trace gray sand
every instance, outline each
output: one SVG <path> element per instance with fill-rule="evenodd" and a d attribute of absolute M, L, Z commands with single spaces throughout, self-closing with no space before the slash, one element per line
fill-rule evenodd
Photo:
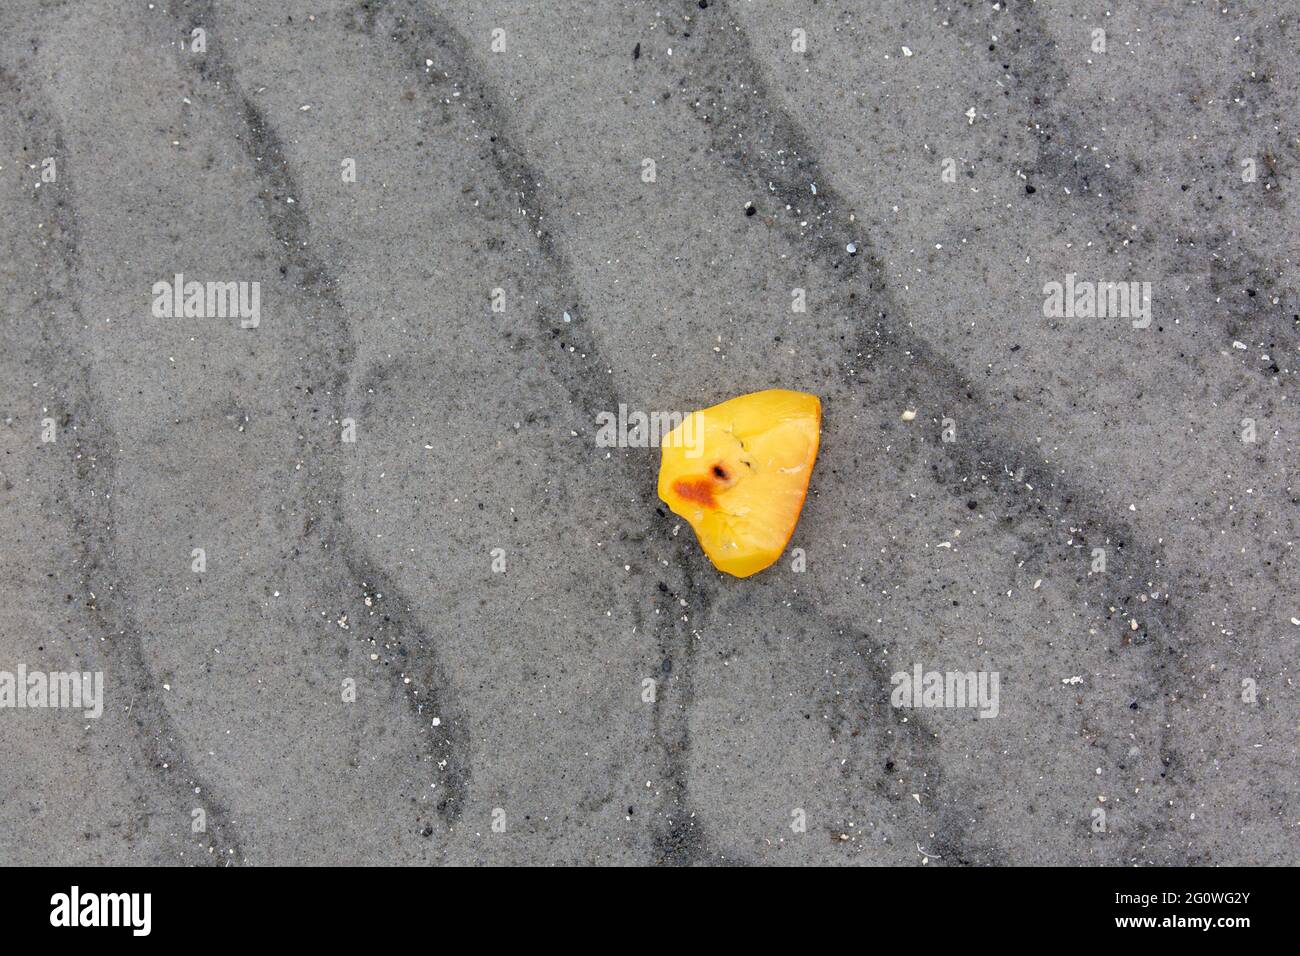
<path fill-rule="evenodd" d="M 0 10 L 0 671 L 102 673 L 102 717 L 54 707 L 0 708 L 0 864 L 1286 864 L 1297 854 L 1297 481 L 1298 3 L 665 2 L 6 2 Z M 684 412 L 769 386 L 814 391 L 825 404 L 821 452 L 790 554 L 743 582 L 718 573 L 656 494 L 657 448 L 597 446 L 597 414 L 619 409 Z M 999 675 L 997 709 L 892 706 L 893 674 L 922 670 Z M 231 315 L 155 315 L 155 283 L 188 280 L 259 284 L 257 327 Z M 1150 305 L 1045 315 L 1046 286 L 1149 282 Z"/>

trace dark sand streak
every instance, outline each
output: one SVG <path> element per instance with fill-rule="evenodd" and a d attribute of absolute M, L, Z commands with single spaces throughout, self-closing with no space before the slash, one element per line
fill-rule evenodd
<path fill-rule="evenodd" d="M 88 652 L 107 659 L 106 693 L 119 700 L 129 694 L 127 721 L 134 727 L 139 779 L 151 775 L 156 786 L 135 780 L 147 796 L 160 790 L 167 809 L 142 811 L 145 821 L 166 814 L 168 834 L 181 833 L 201 850 L 198 861 L 227 865 L 244 864 L 245 854 L 225 803 L 200 775 L 186 752 L 183 739 L 164 702 L 144 649 L 144 638 L 132 608 L 130 589 L 117 554 L 117 516 L 111 499 L 119 484 L 117 457 L 120 446 L 97 393 L 91 363 L 75 333 L 52 319 L 41 323 L 41 365 L 56 392 L 50 403 L 60 414 L 61 445 L 77 480 L 64 499 L 79 555 L 73 572 L 94 632 L 103 640 Z M 24 89 L 15 72 L 0 67 L 0 103 L 16 104 L 13 126 L 32 157 L 56 157 L 59 179 L 32 192 L 32 220 L 47 225 L 39 254 L 45 265 L 45 303 L 62 303 L 82 328 L 85 324 L 77 291 L 80 257 L 78 224 L 74 206 L 77 159 L 68 153 L 57 119 L 35 93 Z M 191 834 L 193 809 L 204 811 L 206 833 Z"/>
<path fill-rule="evenodd" d="M 594 423 L 597 412 L 617 408 L 622 400 L 604 372 L 597 337 L 586 319 L 573 270 L 550 225 L 542 175 L 511 136 L 508 120 L 462 35 L 440 15 L 418 2 L 362 3 L 366 32 L 385 35 L 396 45 L 414 73 L 425 77 L 433 95 L 442 100 L 441 88 L 454 85 L 466 94 L 456 101 L 485 133 L 483 156 L 517 204 L 545 266 L 530 277 L 538 304 L 534 318 L 541 342 L 554 341 L 548 370 L 564 386 L 584 420 Z M 648 596 L 655 609 L 655 637 L 659 658 L 673 660 L 671 674 L 656 673 L 659 685 L 654 724 L 666 797 L 653 838 L 658 863 L 685 865 L 721 860 L 725 857 L 712 847 L 691 810 L 687 767 L 690 750 L 689 714 L 693 698 L 692 671 L 697 646 L 693 632 L 705 625 L 713 594 L 695 580 L 702 559 L 685 536 L 671 537 L 668 522 L 648 519 L 642 529 L 627 535 L 647 548 L 646 563 L 666 574 L 661 558 L 671 567 L 683 569 L 677 587 L 657 590 Z M 629 471 L 628 480 L 641 489 L 638 501 L 658 501 L 653 474 Z M 688 601 L 690 622 L 683 621 L 678 598 Z M 561 321 L 567 311 L 572 322 Z"/>
<path fill-rule="evenodd" d="M 198 72 L 230 116 L 237 137 L 261 182 L 259 197 L 271 233 L 282 245 L 281 270 L 287 281 L 312 301 L 314 322 L 302 332 L 305 360 L 299 374 L 300 420 L 308 441 L 303 456 L 305 525 L 324 553 L 319 603 L 331 609 L 330 621 L 345 613 L 352 624 L 353 641 L 372 639 L 391 656 L 403 659 L 402 668 L 386 668 L 395 694 L 406 700 L 414 719 L 423 729 L 423 752 L 416 761 L 434 767 L 445 760 L 445 768 L 426 770 L 437 783 L 437 814 L 448 828 L 454 827 L 463 812 L 471 769 L 467 762 L 469 732 L 438 655 L 437 641 L 418 618 L 414 604 L 382 569 L 369 560 L 343 516 L 344 482 L 339 431 L 356 351 L 337 280 L 312 250 L 310 222 L 280 137 L 241 87 L 224 52 L 216 15 L 210 2 L 174 2 L 169 11 L 185 34 L 202 25 L 208 33 L 207 53 L 182 56 L 182 64 Z M 441 715 L 441 726 L 432 726 L 431 715 Z"/>
<path fill-rule="evenodd" d="M 867 230 L 870 222 L 848 222 L 853 205 L 841 195 L 801 129 L 769 92 L 747 36 L 721 0 L 700 11 L 695 3 L 684 7 L 693 18 L 692 36 L 678 44 L 679 90 L 711 135 L 711 149 L 728 169 L 753 190 L 764 221 L 832 277 L 837 293 L 825 307 L 834 313 L 860 317 L 862 331 L 842 362 L 846 382 L 861 390 L 863 407 L 919 408 L 918 419 L 949 417 L 961 424 L 961 441 L 929 444 L 944 456 L 930 463 L 935 483 L 959 500 L 975 499 L 986 513 L 1000 515 L 1003 527 L 1015 533 L 1032 552 L 1063 553 L 1066 536 L 1083 546 L 1073 555 L 1080 572 L 1073 585 L 1081 603 L 1122 631 L 1132 615 L 1141 619 L 1131 644 L 1153 681 L 1142 702 L 1165 714 L 1170 695 L 1189 678 L 1175 672 L 1172 660 L 1186 641 L 1185 601 L 1168 597 L 1188 579 L 1171 569 L 1161 547 L 1146 541 L 1130 525 L 1101 510 L 1095 499 L 1016 440 L 1016 424 L 955 366 L 908 329 Z M 1087 576 L 1090 549 L 1105 546 L 1110 560 L 1107 574 Z M 1161 764 L 1175 763 L 1165 720 L 1158 716 Z M 1154 586 L 1165 599 L 1139 605 L 1138 596 Z M 1159 787 L 1142 787 L 1154 814 L 1159 806 Z M 819 184 L 815 196 L 808 191 L 811 182 Z"/>

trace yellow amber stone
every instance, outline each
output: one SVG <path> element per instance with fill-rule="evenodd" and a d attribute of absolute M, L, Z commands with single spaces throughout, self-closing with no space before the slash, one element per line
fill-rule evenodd
<path fill-rule="evenodd" d="M 719 570 L 737 577 L 747 577 L 773 564 L 782 554 L 795 529 L 805 498 L 820 440 L 821 405 L 817 395 L 774 389 L 744 395 L 692 414 L 662 440 L 658 495 L 672 510 L 690 523 L 705 553 Z"/>

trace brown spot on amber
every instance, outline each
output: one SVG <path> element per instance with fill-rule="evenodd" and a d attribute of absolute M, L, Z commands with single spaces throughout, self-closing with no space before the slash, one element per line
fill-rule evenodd
<path fill-rule="evenodd" d="M 673 491 L 682 498 L 702 505 L 709 508 L 717 508 L 716 502 L 713 497 L 713 484 L 707 479 L 677 479 L 673 485 Z"/>

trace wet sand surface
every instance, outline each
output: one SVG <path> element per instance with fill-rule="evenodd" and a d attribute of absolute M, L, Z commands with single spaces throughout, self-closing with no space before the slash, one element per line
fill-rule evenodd
<path fill-rule="evenodd" d="M 1297 457 L 1299 4 L 699 2 L 42 3 L 20 0 L 0 11 L 0 672 L 102 674 L 102 711 L 0 705 L 0 864 L 1288 864 L 1297 855 Z M 790 554 L 745 581 L 719 574 L 656 494 L 657 448 L 599 446 L 601 412 L 685 412 L 770 386 L 815 392 L 825 408 L 820 456 Z M 899 678 L 917 671 L 997 676 L 996 706 L 895 706 Z M 256 315 L 173 314 L 175 277 L 258 290 Z"/>

